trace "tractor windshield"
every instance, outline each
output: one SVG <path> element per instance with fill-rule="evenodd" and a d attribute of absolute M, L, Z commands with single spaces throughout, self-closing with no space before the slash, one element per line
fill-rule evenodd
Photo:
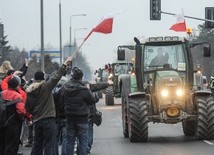
<path fill-rule="evenodd" d="M 102 71 L 102 82 L 107 82 L 108 81 L 109 71 L 108 71 L 104 69 Z"/>
<path fill-rule="evenodd" d="M 131 66 L 133 65 L 129 64 L 116 64 L 115 66 L 114 64 L 114 69 L 115 75 L 126 74 L 130 73 L 128 72 L 131 71 Z"/>
<path fill-rule="evenodd" d="M 147 71 L 153 70 L 166 67 L 177 70 L 184 71 L 186 70 L 186 67 L 184 53 L 182 44 L 177 44 L 179 45 L 158 46 L 151 46 L 146 45 L 144 49 L 144 70 Z"/>

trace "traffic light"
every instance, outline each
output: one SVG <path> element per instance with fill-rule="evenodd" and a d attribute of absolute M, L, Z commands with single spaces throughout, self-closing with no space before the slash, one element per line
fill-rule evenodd
<path fill-rule="evenodd" d="M 150 0 L 150 20 L 161 20 L 161 0 Z"/>
<path fill-rule="evenodd" d="M 214 7 L 206 7 L 205 10 L 205 19 L 212 20 L 213 20 L 213 22 L 207 21 L 205 21 L 205 28 L 214 28 Z"/>

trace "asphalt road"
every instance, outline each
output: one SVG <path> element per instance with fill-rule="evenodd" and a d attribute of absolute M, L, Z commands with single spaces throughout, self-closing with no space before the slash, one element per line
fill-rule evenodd
<path fill-rule="evenodd" d="M 103 120 L 102 124 L 98 128 L 95 124 L 94 129 L 94 142 L 93 147 L 91 151 L 91 155 L 214 155 L 214 140 L 210 141 L 199 141 L 192 137 L 186 137 L 183 133 L 181 123 L 172 125 L 157 123 L 158 124 L 149 123 L 149 137 L 148 142 L 144 143 L 131 143 L 128 138 L 124 138 L 122 132 L 121 110 L 120 99 L 116 99 L 116 104 L 113 106 L 106 106 L 104 103 L 104 99 L 100 99 L 100 100 L 97 106 L 100 111 L 102 112 L 103 116 Z M 30 148 L 21 147 L 20 150 L 24 151 L 24 155 L 30 154 Z"/>

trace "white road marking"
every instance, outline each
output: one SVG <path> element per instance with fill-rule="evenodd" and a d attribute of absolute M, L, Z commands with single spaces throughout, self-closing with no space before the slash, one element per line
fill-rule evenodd
<path fill-rule="evenodd" d="M 211 141 L 204 140 L 204 142 L 210 145 L 214 145 L 214 143 L 210 142 Z"/>

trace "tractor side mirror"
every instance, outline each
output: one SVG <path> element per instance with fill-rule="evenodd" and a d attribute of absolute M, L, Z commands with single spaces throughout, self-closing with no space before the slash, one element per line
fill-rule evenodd
<path fill-rule="evenodd" d="M 210 57 L 211 55 L 211 51 L 210 44 L 206 44 L 204 47 L 203 52 L 204 57 Z"/>
<path fill-rule="evenodd" d="M 125 50 L 123 49 L 118 49 L 117 53 L 118 55 L 118 60 L 125 60 Z"/>

